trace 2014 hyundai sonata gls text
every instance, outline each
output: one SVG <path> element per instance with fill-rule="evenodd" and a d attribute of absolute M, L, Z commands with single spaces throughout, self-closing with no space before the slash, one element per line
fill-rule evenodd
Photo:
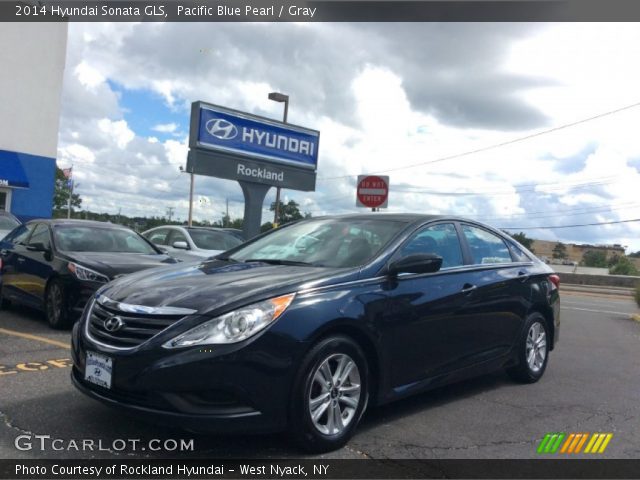
<path fill-rule="evenodd" d="M 378 405 L 451 382 L 503 368 L 517 381 L 530 383 L 541 379 L 559 334 L 559 280 L 552 270 L 510 237 L 490 227 L 461 218 L 403 214 L 370 214 L 309 219 L 277 229 L 214 258 L 202 262 L 164 267 L 129 275 L 101 287 L 73 330 L 73 384 L 90 397 L 159 421 L 197 431 L 232 432 L 289 430 L 300 445 L 310 451 L 325 451 L 342 446 L 352 435 L 367 406 Z"/>

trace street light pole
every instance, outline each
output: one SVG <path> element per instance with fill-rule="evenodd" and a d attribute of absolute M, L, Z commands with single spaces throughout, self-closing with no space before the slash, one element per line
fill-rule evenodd
<path fill-rule="evenodd" d="M 289 96 L 281 93 L 276 92 L 272 92 L 268 94 L 268 99 L 279 102 L 284 103 L 283 123 L 287 123 L 288 112 Z M 274 228 L 277 228 L 279 225 L 279 211 L 280 205 L 281 187 L 278 186 L 276 192 L 275 208 L 274 217 Z"/>
<path fill-rule="evenodd" d="M 192 227 L 192 221 L 193 203 L 194 183 L 194 179 L 193 166 L 190 173 L 190 185 L 189 204 L 188 223 L 188 227 Z"/>

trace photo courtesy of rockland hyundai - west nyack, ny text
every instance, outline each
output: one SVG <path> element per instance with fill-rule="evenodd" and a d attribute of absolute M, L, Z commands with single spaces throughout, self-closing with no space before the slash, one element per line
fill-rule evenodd
<path fill-rule="evenodd" d="M 640 111 L 640 4 L 630 1 L 367 1 L 218 0 L 186 1 L 0 1 L 0 479 L 262 479 L 525 478 L 640 479 Z"/>

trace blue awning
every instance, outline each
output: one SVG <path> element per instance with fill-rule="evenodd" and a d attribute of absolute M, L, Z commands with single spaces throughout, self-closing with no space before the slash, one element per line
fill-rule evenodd
<path fill-rule="evenodd" d="M 20 188 L 29 188 L 29 183 L 21 163 L 18 153 L 4 150 L 0 150 L 0 187 L 5 186 Z"/>

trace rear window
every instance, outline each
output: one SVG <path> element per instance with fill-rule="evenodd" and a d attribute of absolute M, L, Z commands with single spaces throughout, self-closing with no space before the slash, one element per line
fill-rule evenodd
<path fill-rule="evenodd" d="M 189 232 L 193 241 L 198 248 L 208 250 L 227 250 L 239 245 L 244 242 L 238 238 L 236 236 L 226 232 L 211 230 L 202 230 L 192 229 L 194 230 L 189 230 Z"/>

